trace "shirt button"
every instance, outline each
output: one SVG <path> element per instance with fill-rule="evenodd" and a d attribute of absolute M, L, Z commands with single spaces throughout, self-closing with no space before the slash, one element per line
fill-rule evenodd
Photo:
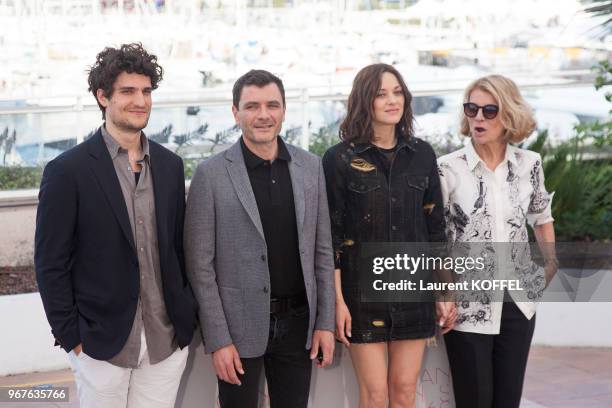
<path fill-rule="evenodd" d="M 138 222 L 139 224 L 143 224 L 143 220 L 141 219 L 139 219 Z"/>
<path fill-rule="evenodd" d="M 277 182 L 273 179 L 272 182 L 274 184 Z"/>
<path fill-rule="evenodd" d="M 267 286 L 264 286 L 263 291 L 264 293 L 268 293 L 269 290 Z"/>
<path fill-rule="evenodd" d="M 261 255 L 261 260 L 265 262 L 266 260 L 266 256 L 265 255 Z"/>
<path fill-rule="evenodd" d="M 396 231 L 397 230 L 397 226 L 394 225 L 391 227 L 393 231 Z"/>
<path fill-rule="evenodd" d="M 394 204 L 397 200 L 395 197 L 392 197 L 391 200 Z"/>
<path fill-rule="evenodd" d="M 140 251 L 143 252 L 144 252 L 144 247 L 140 247 Z"/>

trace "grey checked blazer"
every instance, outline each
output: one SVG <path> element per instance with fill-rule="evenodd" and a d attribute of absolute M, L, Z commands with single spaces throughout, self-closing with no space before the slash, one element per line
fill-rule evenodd
<path fill-rule="evenodd" d="M 242 357 L 250 358 L 264 355 L 267 346 L 269 330 L 270 281 L 267 259 L 267 248 L 258 209 L 248 175 L 239 141 L 228 149 L 200 163 L 192 180 L 187 203 L 184 237 L 186 268 L 194 293 L 199 303 L 199 315 L 206 352 L 210 353 L 233 343 Z M 322 165 L 318 157 L 294 146 L 286 145 L 291 157 L 289 168 L 294 196 L 300 255 L 310 312 L 310 325 L 304 348 L 310 349 L 313 329 L 334 331 L 335 321 L 334 271 L 328 206 Z"/>

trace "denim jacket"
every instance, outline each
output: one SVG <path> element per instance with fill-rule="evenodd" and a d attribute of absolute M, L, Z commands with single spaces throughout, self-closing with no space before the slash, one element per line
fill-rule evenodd
<path fill-rule="evenodd" d="M 357 266 L 360 244 L 366 242 L 440 242 L 446 240 L 442 195 L 435 153 L 427 142 L 414 137 L 407 140 L 402 138 L 398 140 L 395 156 L 388 167 L 388 176 L 384 163 L 385 158 L 376 146 L 370 143 L 359 144 L 348 142 L 342 142 L 330 148 L 323 158 L 331 220 L 333 245 L 335 256 L 335 267 L 342 269 L 342 287 L 358 286 Z"/>

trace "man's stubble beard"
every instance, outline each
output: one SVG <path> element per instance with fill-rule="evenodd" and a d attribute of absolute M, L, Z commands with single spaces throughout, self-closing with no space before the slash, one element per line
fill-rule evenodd
<path fill-rule="evenodd" d="M 133 132 L 139 132 L 143 130 L 143 129 L 147 127 L 150 116 L 150 113 L 143 122 L 142 126 L 138 125 L 134 125 L 127 120 L 117 122 L 113 121 L 114 126 L 124 131 Z"/>

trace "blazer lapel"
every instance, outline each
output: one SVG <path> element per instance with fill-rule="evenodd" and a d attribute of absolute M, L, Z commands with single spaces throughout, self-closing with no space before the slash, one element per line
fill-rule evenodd
<path fill-rule="evenodd" d="M 160 153 L 159 148 L 156 144 L 149 141 L 150 167 L 154 190 L 155 213 L 156 217 L 158 244 L 159 248 L 165 248 L 167 214 L 169 214 L 168 207 L 168 201 L 166 198 L 169 194 L 170 190 L 168 184 L 168 179 L 163 170 L 164 163 L 163 158 Z"/>
<path fill-rule="evenodd" d="M 242 205 L 261 236 L 265 240 L 263 229 L 257 205 L 241 150 L 240 141 L 238 141 L 226 151 L 225 156 L 228 161 L 226 166 L 235 191 Z"/>
<path fill-rule="evenodd" d="M 91 163 L 91 168 L 112 209 L 115 216 L 125 236 L 133 250 L 135 251 L 135 245 L 124 198 L 110 155 L 102 137 L 101 131 L 100 130 L 86 143 L 89 143 L 89 153 L 95 159 Z"/>
<path fill-rule="evenodd" d="M 297 226 L 298 233 L 298 237 L 302 237 L 305 215 L 305 201 L 304 187 L 305 189 L 303 170 L 301 167 L 301 163 L 295 154 L 291 154 L 292 158 L 288 165 L 292 184 Z"/>

